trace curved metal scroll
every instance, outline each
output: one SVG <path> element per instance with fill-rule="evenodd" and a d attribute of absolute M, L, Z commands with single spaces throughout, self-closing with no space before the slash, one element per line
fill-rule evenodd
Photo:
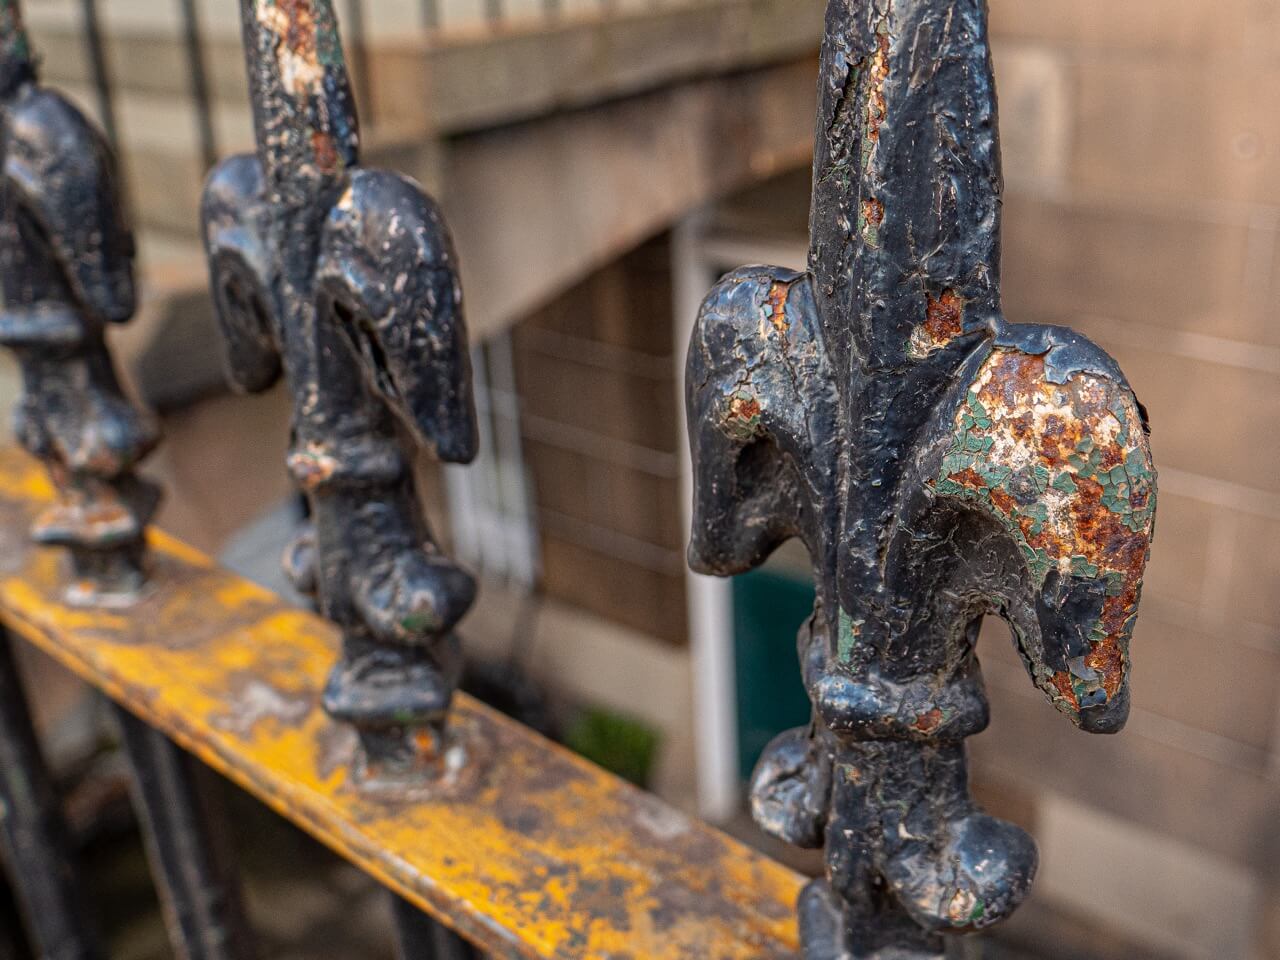
<path fill-rule="evenodd" d="M 16 0 L 0 0 L 0 117 L 4 164 L 0 179 L 0 276 L 5 304 L 0 316 L 0 342 L 15 353 L 22 368 L 23 388 L 14 430 L 23 447 L 46 463 L 59 493 L 58 501 L 36 519 L 32 534 L 38 542 L 67 547 L 73 563 L 72 601 L 102 604 L 132 602 L 143 582 L 144 529 L 159 502 L 159 488 L 135 475 L 132 469 L 158 442 L 156 426 L 123 396 L 104 337 L 107 324 L 126 322 L 134 313 L 133 240 L 122 213 L 114 158 L 102 134 L 65 97 L 38 84 L 33 57 Z"/>
<path fill-rule="evenodd" d="M 358 167 L 358 130 L 351 91 L 331 0 L 241 0 L 243 32 L 255 121 L 257 153 L 225 160 L 209 177 L 202 206 L 204 232 L 229 377 L 239 388 L 254 391 L 270 387 L 283 368 L 295 403 L 288 468 L 310 502 L 313 522 L 286 556 L 286 568 L 300 588 L 315 595 L 323 612 L 344 628 L 344 656 L 329 679 L 325 709 L 357 726 L 371 770 L 381 774 L 425 769 L 442 761 L 439 738 L 461 665 L 453 629 L 475 597 L 472 578 L 440 553 L 422 516 L 401 435 L 446 461 L 468 462 L 477 444 L 466 337 L 453 245 L 435 204 L 415 183 L 394 173 Z"/>
<path fill-rule="evenodd" d="M 1037 861 L 1036 845 L 1022 830 L 981 813 L 969 796 L 963 740 L 985 728 L 989 712 L 973 644 L 984 615 L 1006 619 L 1032 680 L 1077 726 L 1096 734 L 1119 731 L 1128 715 L 1129 643 L 1153 530 L 1156 485 L 1144 412 L 1110 356 L 1064 328 L 1015 325 L 1004 320 L 998 295 L 1001 174 L 985 0 L 830 0 L 821 62 L 809 272 L 750 266 L 726 275 L 703 302 L 688 355 L 687 400 L 695 479 L 691 564 L 722 576 L 748 570 L 788 537 L 801 537 L 811 554 L 817 591 L 815 612 L 799 633 L 799 653 L 813 709 L 812 726 L 783 735 L 765 751 L 752 781 L 752 812 L 765 830 L 801 846 L 825 847 L 826 876 L 807 887 L 799 905 L 806 958 L 942 957 L 942 933 L 974 931 L 1009 916 L 1029 890 Z"/>

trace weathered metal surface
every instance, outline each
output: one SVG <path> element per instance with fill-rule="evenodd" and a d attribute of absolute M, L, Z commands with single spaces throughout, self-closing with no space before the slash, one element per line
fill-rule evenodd
<path fill-rule="evenodd" d="M 1144 414 L 1111 357 L 1069 329 L 1008 324 L 1002 314 L 998 284 L 1001 174 L 985 0 L 830 0 L 821 62 L 809 273 L 751 266 L 725 276 L 703 303 L 689 350 L 687 402 L 696 481 L 691 561 L 700 571 L 728 575 L 755 567 L 785 538 L 801 537 L 812 558 L 818 601 L 797 642 L 814 714 L 811 726 L 783 735 L 766 750 L 752 781 L 752 810 L 763 828 L 795 844 L 825 848 L 827 876 L 808 885 L 798 905 L 807 958 L 939 958 L 946 948 L 940 933 L 974 931 L 1005 918 L 1027 894 L 1038 861 L 1034 841 L 1021 830 L 982 814 L 969 796 L 963 740 L 987 726 L 988 708 L 973 644 L 985 614 L 1005 618 L 1034 683 L 1078 726 L 1092 732 L 1116 732 L 1128 716 L 1129 642 L 1153 529 L 1155 482 Z"/>
<path fill-rule="evenodd" d="M 284 368 L 295 402 L 289 470 L 310 501 L 313 521 L 285 560 L 297 586 L 317 597 L 322 612 L 343 627 L 344 648 L 325 693 L 325 709 L 357 726 L 369 761 L 370 780 L 442 770 L 444 720 L 461 666 L 454 626 L 470 606 L 476 589 L 470 576 L 440 553 L 420 511 L 402 435 L 446 461 L 469 462 L 477 443 L 467 346 L 454 252 L 436 206 L 413 181 L 391 172 L 359 168 L 357 122 L 331 0 L 242 0 L 243 31 L 258 143 L 258 154 L 233 157 L 216 168 L 205 187 L 202 217 L 229 378 L 244 390 L 264 390 Z"/>
<path fill-rule="evenodd" d="M 357 737 L 320 707 L 326 674 L 341 640 L 335 627 L 317 616 L 289 607 L 272 594 L 213 566 L 203 556 L 160 532 L 152 532 L 154 571 L 144 600 L 129 610 L 87 612 L 62 602 L 57 564 L 15 532 L 53 493 L 36 464 L 17 450 L 0 451 L 0 620 L 369 874 L 497 957 L 767 960 L 795 957 L 798 943 L 792 905 L 802 883 L 796 875 L 459 693 L 450 722 L 470 744 L 484 744 L 494 760 L 457 771 L 440 781 L 371 788 L 356 782 Z"/>
<path fill-rule="evenodd" d="M 122 213 L 114 159 L 102 135 L 63 96 L 40 86 L 17 0 L 0 0 L 0 138 L 3 144 L 3 171 L 0 180 L 0 280 L 5 305 L 0 315 L 0 343 L 14 351 L 22 368 L 23 389 L 14 429 L 23 446 L 47 464 L 61 497 L 35 520 L 31 533 L 38 542 L 67 547 L 74 567 L 70 595 L 90 603 L 131 602 L 144 581 L 143 531 L 159 500 L 158 488 L 133 474 L 134 465 L 156 445 L 157 429 L 122 394 L 103 335 L 108 324 L 125 322 L 134 314 L 133 240 Z"/>
<path fill-rule="evenodd" d="M 3 805 L 0 826 L 4 842 L 4 864 L 23 907 L 23 913 L 42 960 L 105 960 L 106 956 L 88 917 L 88 900 L 72 859 L 60 801 L 40 752 L 12 651 L 8 632 L 0 628 L 0 801 Z"/>
<path fill-rule="evenodd" d="M 219 828 L 224 816 L 208 781 L 212 775 L 166 737 L 117 704 L 116 718 L 133 770 L 133 786 L 151 863 L 163 880 L 158 885 L 166 925 L 180 960 L 251 960 L 256 955 L 243 914 L 238 887 L 229 868 L 230 851 Z"/>

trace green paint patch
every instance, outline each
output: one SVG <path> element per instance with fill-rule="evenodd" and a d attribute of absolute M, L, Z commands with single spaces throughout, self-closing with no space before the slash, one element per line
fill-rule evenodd
<path fill-rule="evenodd" d="M 978 503 L 1008 530 L 1026 561 L 1032 580 L 1039 586 L 1055 566 L 1076 577 L 1105 577 L 1108 595 L 1121 596 L 1127 584 L 1123 571 L 1105 569 L 1112 540 L 1083 540 L 1093 528 L 1080 522 L 1100 505 L 1133 533 L 1149 534 L 1155 503 L 1155 477 L 1145 447 L 1132 443 L 1131 426 L 1136 416 L 1119 393 L 1101 413 L 1075 414 L 1080 407 L 1058 387 L 1027 380 L 1024 357 L 995 353 L 956 413 L 955 430 L 934 483 L 936 492 Z M 1052 455 L 1042 439 L 1027 434 L 1027 422 L 1064 417 L 1083 433 L 1063 461 Z M 1001 397 L 1012 386 L 1018 399 L 1008 401 L 1009 409 L 992 410 L 983 396 Z M 994 379 L 995 393 L 981 392 Z"/>
<path fill-rule="evenodd" d="M 862 629 L 865 623 L 864 619 L 854 619 L 842 608 L 839 613 L 837 643 L 839 660 L 846 663 L 851 657 L 852 652 L 860 640 Z"/>
<path fill-rule="evenodd" d="M 431 632 L 438 627 L 438 620 L 427 612 L 418 612 L 402 618 L 399 625 L 408 634 L 422 634 Z"/>
<path fill-rule="evenodd" d="M 752 439 L 761 433 L 763 408 L 758 398 L 748 385 L 739 385 L 727 398 L 727 409 L 722 421 L 726 433 L 732 438 L 744 442 Z"/>

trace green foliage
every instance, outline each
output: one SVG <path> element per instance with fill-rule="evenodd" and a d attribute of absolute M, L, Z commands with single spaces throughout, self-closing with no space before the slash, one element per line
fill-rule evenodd
<path fill-rule="evenodd" d="M 648 787 L 660 739 L 658 732 L 639 721 L 604 709 L 589 708 L 582 711 L 570 725 L 564 736 L 566 746 L 605 769 L 641 787 Z"/>

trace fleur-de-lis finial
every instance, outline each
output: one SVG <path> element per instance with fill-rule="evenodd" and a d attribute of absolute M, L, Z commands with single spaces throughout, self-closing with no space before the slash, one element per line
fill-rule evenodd
<path fill-rule="evenodd" d="M 1144 412 L 1111 357 L 1067 328 L 1010 324 L 1002 314 L 999 289 L 1001 174 L 985 0 L 829 0 L 821 62 L 808 273 L 750 266 L 728 274 L 704 300 L 689 349 L 687 403 L 695 477 L 691 563 L 699 570 L 728 576 L 758 565 L 785 538 L 800 537 L 809 549 L 817 592 L 814 614 L 800 630 L 799 650 L 814 721 L 773 741 L 761 759 L 750 787 L 753 813 L 765 830 L 799 845 L 825 848 L 826 876 L 807 886 L 798 908 L 808 960 L 942 957 L 945 933 L 974 931 L 1009 916 L 1029 889 L 1038 860 L 1033 840 L 1019 829 L 981 813 L 968 794 L 964 739 L 987 726 L 988 707 L 973 644 L 984 615 L 1006 619 L 1032 680 L 1063 713 L 1088 732 L 1115 733 L 1127 718 L 1129 645 L 1153 529 L 1156 488 Z"/>
<path fill-rule="evenodd" d="M 15 435 L 26 449 L 46 463 L 57 490 L 57 501 L 36 519 L 32 536 L 39 542 L 68 548 L 74 575 L 67 599 L 80 603 L 113 604 L 133 602 L 144 580 L 144 530 L 159 501 L 159 488 L 135 475 L 132 468 L 157 444 L 157 429 L 123 396 L 104 337 L 107 324 L 126 322 L 134 313 L 133 240 L 123 216 L 115 162 L 103 135 L 63 96 L 37 84 L 34 60 L 17 0 L 0 0 L 0 140 L 3 144 L 3 177 L 0 183 L 0 273 L 5 305 L 0 315 L 0 343 L 14 351 L 22 369 L 23 390 L 15 420 Z"/>
<path fill-rule="evenodd" d="M 286 567 L 300 588 L 315 595 L 323 613 L 343 627 L 345 649 L 324 693 L 325 709 L 359 729 L 371 775 L 423 770 L 440 761 L 444 719 L 461 665 L 453 627 L 473 602 L 474 582 L 435 547 L 418 502 L 401 433 L 446 461 L 469 462 L 476 450 L 476 430 L 459 284 L 450 237 L 434 203 L 411 181 L 394 173 L 359 167 L 357 120 L 331 0 L 240 0 L 257 144 L 257 154 L 230 158 L 214 170 L 206 186 L 201 214 L 229 376 L 239 388 L 257 391 L 272 385 L 283 367 L 294 404 L 289 469 L 311 505 L 311 523 L 286 557 Z"/>

